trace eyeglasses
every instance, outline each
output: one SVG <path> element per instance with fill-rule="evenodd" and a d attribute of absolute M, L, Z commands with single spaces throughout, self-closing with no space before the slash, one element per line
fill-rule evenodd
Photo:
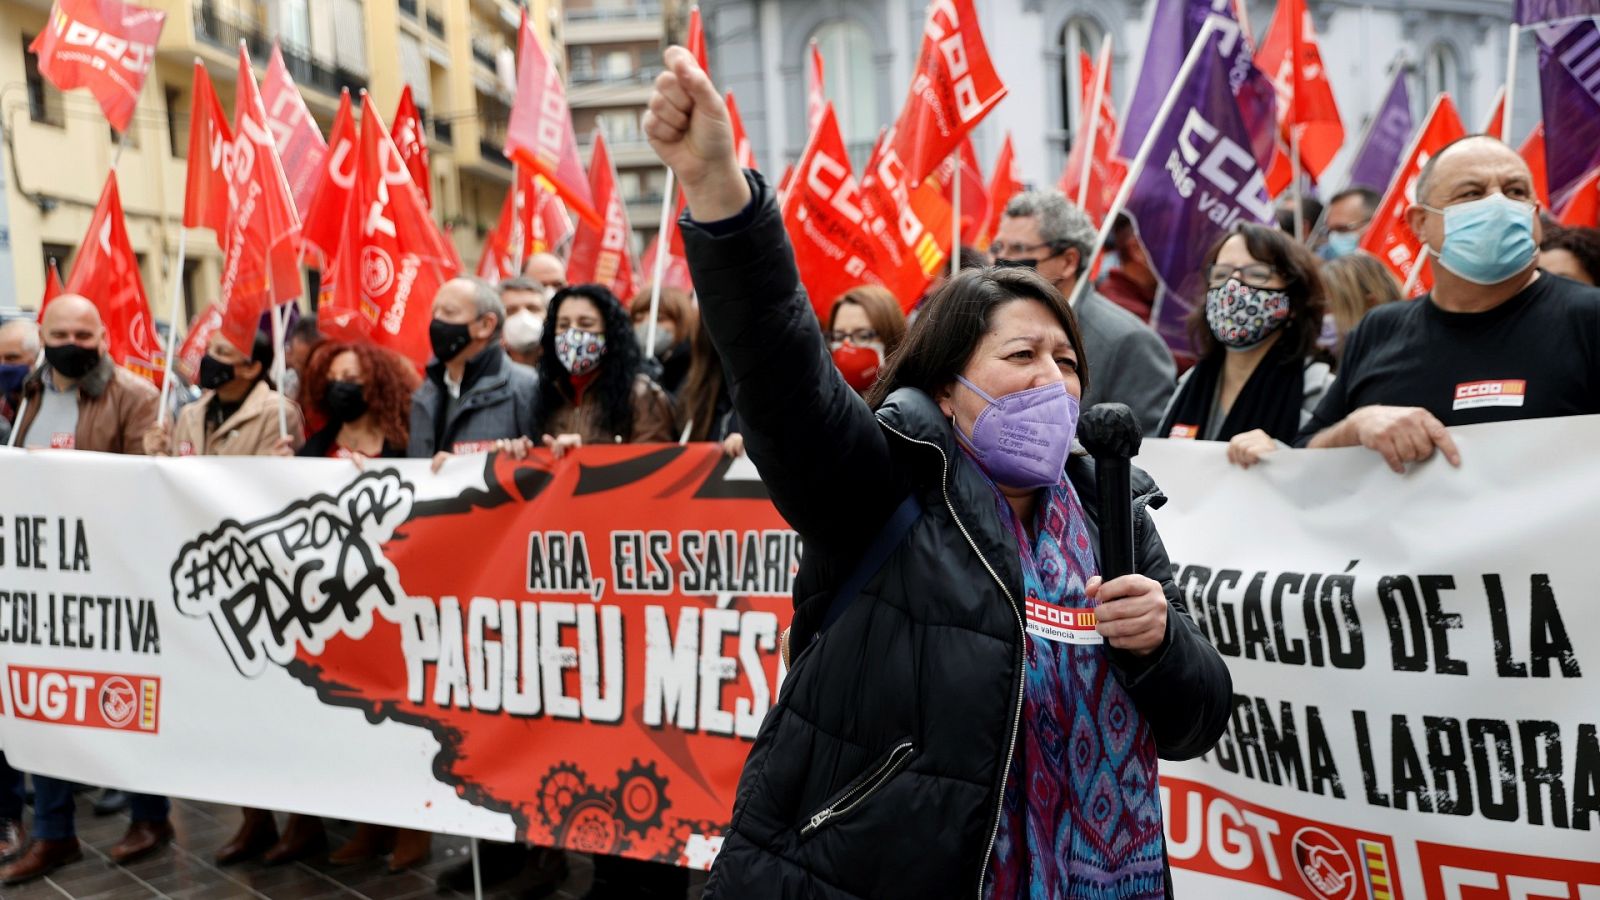
<path fill-rule="evenodd" d="M 874 329 L 858 329 L 851 331 L 830 331 L 825 335 L 831 344 L 840 344 L 847 340 L 854 344 L 860 345 L 878 340 L 878 334 Z"/>
<path fill-rule="evenodd" d="M 1207 283 L 1212 288 L 1220 287 L 1235 277 L 1244 284 L 1251 287 L 1262 288 L 1271 287 L 1270 282 L 1282 274 L 1269 265 L 1257 263 L 1238 267 L 1222 264 L 1211 265 L 1207 270 Z"/>
<path fill-rule="evenodd" d="M 1051 250 L 1052 256 L 1059 252 L 1051 242 L 1042 242 L 1034 244 L 1008 243 L 996 241 L 990 245 L 989 254 L 998 261 L 1001 257 L 1012 261 L 1023 255 L 1042 249 Z"/>

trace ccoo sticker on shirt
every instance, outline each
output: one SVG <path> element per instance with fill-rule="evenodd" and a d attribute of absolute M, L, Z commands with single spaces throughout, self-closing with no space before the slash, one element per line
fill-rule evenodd
<path fill-rule="evenodd" d="M 1028 633 L 1040 638 L 1060 643 L 1091 645 L 1103 643 L 1103 638 L 1096 629 L 1097 617 L 1094 609 L 1059 606 L 1033 598 L 1025 600 L 1026 628 Z"/>
<path fill-rule="evenodd" d="M 1196 425 L 1179 424 L 1172 425 L 1168 437 L 1171 439 L 1197 439 L 1199 434 L 1199 427 Z"/>
<path fill-rule="evenodd" d="M 1526 380 L 1493 380 L 1462 383 L 1456 386 L 1452 410 L 1457 411 L 1491 406 L 1520 407 L 1524 405 L 1526 394 Z"/>

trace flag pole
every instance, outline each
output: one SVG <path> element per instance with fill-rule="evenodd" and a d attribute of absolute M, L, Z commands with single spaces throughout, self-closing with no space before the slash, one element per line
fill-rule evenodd
<path fill-rule="evenodd" d="M 1302 165 L 1300 157 L 1300 126 L 1291 123 L 1290 129 L 1292 181 L 1291 188 L 1291 197 L 1293 205 L 1293 218 L 1295 230 L 1295 241 L 1304 242 L 1308 236 L 1305 232 L 1302 178 Z"/>
<path fill-rule="evenodd" d="M 1085 124 L 1086 138 L 1076 199 L 1076 204 L 1081 210 L 1085 207 L 1089 185 L 1094 151 L 1099 129 L 1099 112 L 1103 105 L 1108 78 L 1111 48 L 1111 35 L 1109 31 L 1103 38 L 1097 61 L 1096 81 L 1090 111 L 1080 116 Z"/>
<path fill-rule="evenodd" d="M 1200 54 L 1208 49 L 1212 35 L 1217 29 L 1214 16 L 1208 16 L 1195 40 L 1189 49 L 1171 87 L 1158 110 L 1101 225 L 1089 259 L 1080 269 L 1085 273 L 1092 272 L 1102 252 L 1116 219 L 1121 213 L 1131 195 L 1135 183 L 1142 172 L 1153 150 L 1155 142 L 1176 104 L 1180 92 L 1200 60 Z M 1078 277 L 1069 301 L 1074 308 L 1085 290 L 1088 281 L 1087 277 Z"/>
<path fill-rule="evenodd" d="M 157 427 L 162 427 L 165 423 L 173 375 L 178 321 L 183 282 L 183 269 L 185 262 L 187 228 L 180 223 L 179 236 L 174 273 L 174 282 L 169 310 L 169 332 L 164 363 L 164 372 L 158 409 Z"/>
<path fill-rule="evenodd" d="M 646 361 L 654 359 L 657 337 L 656 322 L 660 306 L 662 283 L 665 274 L 667 257 L 670 252 L 670 244 L 668 232 L 675 190 L 675 179 L 673 170 L 667 166 L 665 187 L 662 200 L 656 243 L 656 254 L 653 266 L 650 307 L 646 330 L 646 344 L 645 351 Z"/>
<path fill-rule="evenodd" d="M 1511 130 L 1516 70 L 1518 59 L 1518 50 L 1520 31 L 1519 25 L 1514 22 L 1509 27 L 1509 35 L 1507 57 L 1507 72 L 1504 90 L 1505 94 L 1501 132 L 1501 138 L 1506 144 L 1511 144 L 1512 140 Z"/>
<path fill-rule="evenodd" d="M 950 156 L 954 164 L 952 190 L 952 208 L 951 227 L 952 239 L 949 274 L 953 279 L 958 273 L 960 268 L 961 226 L 961 197 L 962 165 L 959 144 Z"/>

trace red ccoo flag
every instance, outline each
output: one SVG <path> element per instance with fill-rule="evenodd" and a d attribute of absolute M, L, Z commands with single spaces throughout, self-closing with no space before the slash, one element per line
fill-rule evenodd
<path fill-rule="evenodd" d="M 795 171 L 782 205 L 783 222 L 793 244 L 796 265 L 819 320 L 825 320 L 832 303 L 842 292 L 863 283 L 882 283 L 875 273 L 875 253 L 867 231 L 860 187 L 854 176 L 831 102 L 818 128 L 814 130 Z"/>
<path fill-rule="evenodd" d="M 603 227 L 596 227 L 586 220 L 579 222 L 572 246 L 567 273 L 569 283 L 598 283 L 608 288 L 625 303 L 634 295 L 637 285 L 634 266 L 629 245 L 630 229 L 623 200 L 617 184 L 617 176 L 601 133 L 596 129 L 589 173 L 589 189 L 598 206 L 605 211 Z"/>
<path fill-rule="evenodd" d="M 203 227 L 211 229 L 220 241 L 227 232 L 227 222 L 230 214 L 229 183 L 229 167 L 233 154 L 233 136 L 204 65 L 197 59 L 194 64 L 192 87 L 192 101 L 183 223 L 184 227 Z"/>
<path fill-rule="evenodd" d="M 97 100 L 110 124 L 120 132 L 127 132 L 144 81 L 155 60 L 156 46 L 166 13 L 114 0 L 55 0 L 46 26 L 27 49 L 37 55 L 38 72 L 63 92 L 85 86 Z"/>
<path fill-rule="evenodd" d="M 741 169 L 756 169 L 757 167 L 752 147 L 732 92 L 725 94 L 725 101 L 728 109 L 732 130 L 736 159 Z"/>
<path fill-rule="evenodd" d="M 904 311 L 912 309 L 934 277 L 940 273 L 950 251 L 952 208 L 948 192 L 954 178 L 938 177 L 953 174 L 944 169 L 912 189 L 894 147 L 893 135 L 887 131 L 880 134 L 860 184 L 863 225 L 872 252 L 873 274 L 896 297 Z"/>
<path fill-rule="evenodd" d="M 1301 164 L 1315 182 L 1343 145 L 1344 129 L 1322 59 L 1314 28 L 1303 0 L 1280 0 L 1266 37 L 1255 55 L 1256 66 L 1273 81 L 1277 94 L 1278 123 L 1284 145 L 1292 147 L 1291 132 L 1298 135 Z"/>
<path fill-rule="evenodd" d="M 65 287 L 65 292 L 86 297 L 98 308 L 106 333 L 110 356 L 115 362 L 160 386 L 164 362 L 140 276 L 139 264 L 129 242 L 115 171 L 109 175 Z"/>
<path fill-rule="evenodd" d="M 268 121 L 275 137 L 279 157 L 295 202 L 295 208 L 303 220 L 308 213 L 320 176 L 323 159 L 327 153 L 327 145 L 316 122 L 306 106 L 284 63 L 281 50 L 275 42 L 261 90 Z"/>
<path fill-rule="evenodd" d="M 235 347 L 245 351 L 252 346 L 261 315 L 274 305 L 300 296 L 299 272 L 300 222 L 243 42 L 239 48 L 238 91 L 232 160 L 228 162 L 230 210 L 224 237 L 224 258 L 219 300 L 223 321 L 221 333 Z"/>
<path fill-rule="evenodd" d="M 425 127 L 414 101 L 411 87 L 408 83 L 402 90 L 392 127 L 391 136 L 399 150 L 414 183 L 420 190 L 430 211 L 432 207 L 429 155 Z"/>
<path fill-rule="evenodd" d="M 338 250 L 344 214 L 354 182 L 358 152 L 358 135 L 354 120 L 349 93 L 347 89 L 341 92 L 341 99 L 330 136 L 329 152 L 324 156 L 317 182 L 317 188 L 305 219 L 303 237 L 304 242 L 322 254 L 325 260 L 331 259 Z"/>
<path fill-rule="evenodd" d="M 987 192 L 989 207 L 984 226 L 979 236 L 978 247 L 986 251 L 993 239 L 1006 205 L 1013 196 L 1025 188 L 1016 163 L 1011 133 L 1007 131 L 1003 140 L 989 184 Z"/>
<path fill-rule="evenodd" d="M 1413 266 L 1421 264 L 1421 242 L 1406 223 L 1405 212 L 1415 200 L 1416 182 L 1427 160 L 1466 133 L 1455 107 L 1447 94 L 1441 94 L 1435 101 L 1430 113 L 1412 142 L 1385 194 L 1361 243 L 1361 248 L 1379 259 L 1402 284 L 1406 283 Z M 1413 296 L 1431 289 L 1431 278 L 1425 269 L 1415 283 L 1418 289 Z"/>
<path fill-rule="evenodd" d="M 332 337 L 348 340 L 366 339 L 399 352 L 421 367 L 432 356 L 428 334 L 432 299 L 438 288 L 454 274 L 449 250 L 428 215 L 425 203 L 369 95 L 363 95 L 363 108 L 353 186 L 342 222 L 343 236 L 322 281 L 319 325 Z"/>
<path fill-rule="evenodd" d="M 806 72 L 806 85 L 808 112 L 808 127 L 814 131 L 818 126 L 825 111 L 827 103 L 824 85 L 824 64 L 817 41 L 812 40 L 809 45 L 808 65 Z"/>
<path fill-rule="evenodd" d="M 569 108 L 559 73 L 549 61 L 524 14 L 519 33 L 518 88 L 510 118 L 505 151 L 508 157 L 542 175 L 550 182 L 569 208 L 596 229 L 605 227 L 580 161 Z"/>
<path fill-rule="evenodd" d="M 982 37 L 973 0 L 935 0 L 929 6 L 921 48 L 909 94 L 895 126 L 897 153 L 906 165 L 912 184 L 918 184 L 949 156 L 1007 92 L 994 69 Z"/>
<path fill-rule="evenodd" d="M 1081 117 L 1082 124 L 1071 149 L 1058 186 L 1067 199 L 1081 206 L 1096 224 L 1100 224 L 1114 203 L 1116 195 L 1127 173 L 1127 164 L 1115 155 L 1120 139 L 1118 124 L 1111 96 L 1110 52 L 1105 53 L 1098 68 L 1086 52 L 1080 51 L 1080 65 L 1082 98 L 1081 109 L 1088 111 Z M 1097 92 L 1101 99 L 1099 110 L 1092 110 Z M 1093 153 L 1087 160 L 1087 175 L 1084 168 L 1091 143 Z"/>

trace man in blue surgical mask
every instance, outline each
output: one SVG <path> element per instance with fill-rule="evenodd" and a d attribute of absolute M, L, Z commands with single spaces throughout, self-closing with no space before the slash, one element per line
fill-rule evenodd
<path fill-rule="evenodd" d="M 1519 155 L 1498 139 L 1477 134 L 1452 143 L 1427 162 L 1415 186 L 1415 202 L 1407 211 L 1407 224 L 1421 240 L 1434 278 L 1434 291 L 1415 302 L 1388 304 L 1371 311 L 1348 337 L 1339 376 L 1297 442 L 1312 447 L 1365 446 L 1380 453 L 1397 473 L 1439 451 L 1455 466 L 1462 462 L 1446 426 L 1510 420 L 1600 413 L 1600 290 L 1544 274 L 1537 267 L 1541 229 L 1531 173 Z"/>
<path fill-rule="evenodd" d="M 0 443 L 9 435 L 11 421 L 15 416 L 18 408 L 23 381 L 37 362 L 41 346 L 37 324 L 27 319 L 14 319 L 0 324 Z"/>
<path fill-rule="evenodd" d="M 1370 188 L 1357 186 L 1345 189 L 1332 197 L 1327 206 L 1324 219 L 1325 237 L 1318 250 L 1319 255 L 1326 261 L 1349 255 L 1356 251 L 1381 201 L 1379 194 Z"/>

